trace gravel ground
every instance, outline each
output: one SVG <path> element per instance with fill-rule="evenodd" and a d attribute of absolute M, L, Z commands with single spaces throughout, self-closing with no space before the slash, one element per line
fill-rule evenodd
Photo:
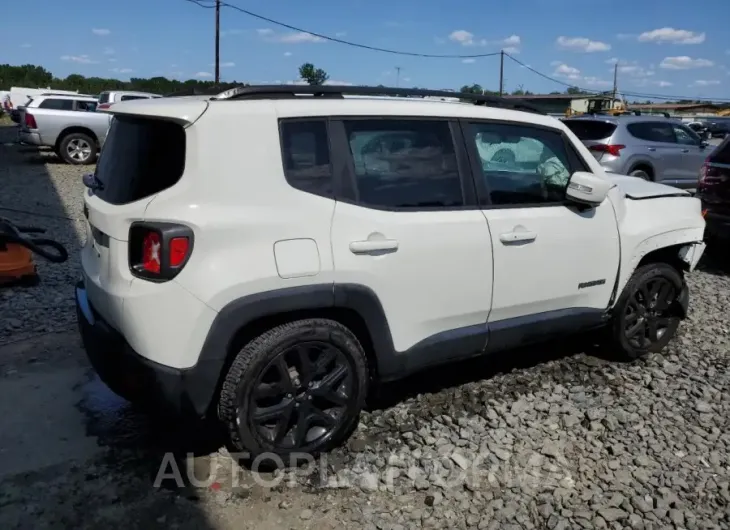
<path fill-rule="evenodd" d="M 390 530 L 413 528 L 539 529 L 609 528 L 614 529 L 730 529 L 730 376 L 728 372 L 730 276 L 706 260 L 689 280 L 692 294 L 691 315 L 666 351 L 630 365 L 610 362 L 597 355 L 584 339 L 537 347 L 421 374 L 384 390 L 345 445 L 308 466 L 271 475 L 235 467 L 214 429 L 162 424 L 133 409 L 107 391 L 89 371 L 74 328 L 72 288 L 79 267 L 75 255 L 66 265 L 40 265 L 43 285 L 29 289 L 0 291 L 0 524 L 0 528 L 105 528 L 123 523 L 130 528 L 360 528 Z M 75 254 L 81 239 L 81 170 L 58 163 L 54 156 L 5 145 L 13 128 L 0 129 L 0 213 L 20 223 L 41 224 Z M 181 467 L 182 485 L 176 485 L 173 463 L 190 466 L 200 484 Z M 170 478 L 156 485 L 162 463 Z M 21 214 L 17 210 L 32 211 L 44 216 Z"/>

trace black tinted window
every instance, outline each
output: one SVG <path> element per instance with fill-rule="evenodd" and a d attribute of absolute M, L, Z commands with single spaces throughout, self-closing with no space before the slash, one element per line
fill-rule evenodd
<path fill-rule="evenodd" d="M 98 102 L 101 104 L 109 102 L 110 97 L 110 93 L 108 92 L 104 92 L 100 94 Z"/>
<path fill-rule="evenodd" d="M 655 142 L 670 143 L 675 143 L 675 137 L 671 124 L 664 122 L 641 122 L 637 123 L 628 124 L 627 128 L 631 135 L 639 139 Z"/>
<path fill-rule="evenodd" d="M 730 164 L 730 136 L 727 136 L 722 142 L 710 155 L 709 160 L 711 163 L 726 164 Z"/>
<path fill-rule="evenodd" d="M 471 125 L 467 141 L 474 142 L 492 205 L 516 205 L 563 201 L 569 180 L 572 173 L 570 160 L 561 132 L 515 125 L 485 123 Z"/>
<path fill-rule="evenodd" d="M 47 109 L 60 110 L 73 110 L 74 101 L 70 99 L 55 99 L 49 98 L 44 100 L 39 104 L 39 108 Z"/>
<path fill-rule="evenodd" d="M 146 96 L 134 95 L 122 95 L 121 97 L 121 101 L 133 100 L 144 99 L 150 99 Z"/>
<path fill-rule="evenodd" d="M 601 121 L 579 120 L 564 120 L 564 124 L 581 140 L 600 140 L 610 137 L 616 129 L 616 124 Z"/>
<path fill-rule="evenodd" d="M 317 121 L 298 121 L 282 122 L 281 128 L 282 140 L 282 151 L 285 175 L 289 184 L 300 190 L 318 195 L 332 197 L 332 172 L 330 162 L 329 145 L 325 121 Z"/>
<path fill-rule="evenodd" d="M 447 122 L 418 120 L 358 120 L 345 122 L 346 133 L 354 163 L 360 204 L 391 208 L 451 207 L 464 205 L 463 196 L 450 129 Z"/>
<path fill-rule="evenodd" d="M 186 139 L 183 127 L 171 122 L 160 120 L 125 117 L 114 117 L 96 169 L 96 176 L 101 181 L 102 189 L 96 191 L 97 196 L 107 202 L 114 204 L 123 204 L 135 201 L 167 189 L 178 182 L 184 170 L 186 147 Z"/>
<path fill-rule="evenodd" d="M 76 110 L 81 111 L 85 111 L 94 112 L 96 109 L 97 103 L 95 102 L 83 101 L 76 101 Z"/>

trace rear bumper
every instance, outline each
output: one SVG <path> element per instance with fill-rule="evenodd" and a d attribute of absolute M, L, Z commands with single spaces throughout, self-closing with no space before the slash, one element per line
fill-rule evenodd
<path fill-rule="evenodd" d="M 22 143 L 33 145 L 42 146 L 42 141 L 39 133 L 20 130 L 18 132 L 18 141 Z"/>
<path fill-rule="evenodd" d="M 106 323 L 89 302 L 83 282 L 79 282 L 76 287 L 76 309 L 79 329 L 89 361 L 101 379 L 113 392 L 130 401 L 135 402 L 167 414 L 186 417 L 204 417 L 207 413 L 215 393 L 220 373 L 220 365 L 211 370 L 204 362 L 188 369 L 176 369 L 156 363 L 140 355 L 132 349 L 123 336 Z"/>

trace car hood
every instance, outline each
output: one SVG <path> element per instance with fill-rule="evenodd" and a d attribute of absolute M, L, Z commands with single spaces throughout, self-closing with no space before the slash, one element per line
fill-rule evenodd
<path fill-rule="evenodd" d="M 689 192 L 673 187 L 666 185 L 648 181 L 638 177 L 610 173 L 606 173 L 609 180 L 619 188 L 623 192 L 625 196 L 631 199 L 646 199 L 660 197 L 692 196 Z"/>

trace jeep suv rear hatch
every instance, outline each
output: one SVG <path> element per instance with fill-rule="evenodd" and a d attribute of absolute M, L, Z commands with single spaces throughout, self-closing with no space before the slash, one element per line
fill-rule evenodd
<path fill-rule="evenodd" d="M 120 103 L 114 106 L 114 117 L 94 175 L 84 179 L 87 185 L 84 210 L 87 220 L 87 242 L 81 254 L 89 301 L 112 327 L 121 313 L 124 294 L 129 288 L 134 278 L 130 270 L 128 241 L 132 223 L 144 219 L 146 208 L 159 192 L 172 187 L 183 177 L 186 157 L 186 128 L 198 118 L 208 106 L 204 101 L 181 102 L 176 105 L 164 104 L 160 105 L 151 100 Z"/>

